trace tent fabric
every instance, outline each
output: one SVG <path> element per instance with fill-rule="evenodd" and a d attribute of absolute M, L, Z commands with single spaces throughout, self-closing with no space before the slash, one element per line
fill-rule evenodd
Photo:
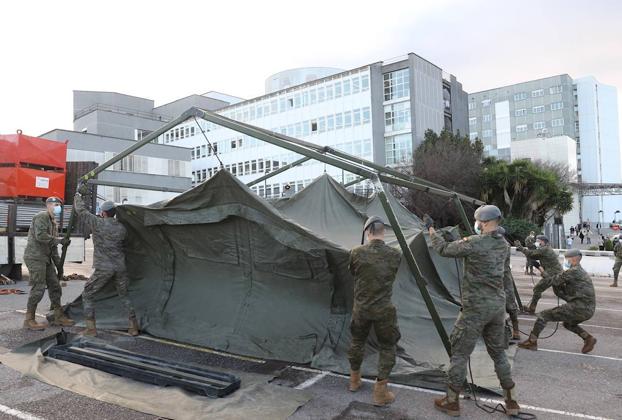
<path fill-rule="evenodd" d="M 353 195 L 331 178 L 324 175 L 287 201 L 269 204 L 226 171 L 220 171 L 206 182 L 169 201 L 150 206 L 119 206 L 117 215 L 129 230 L 126 258 L 130 279 L 130 296 L 138 313 L 143 331 L 155 336 L 250 356 L 310 364 L 315 367 L 345 373 L 350 371 L 346 356 L 350 339 L 349 326 L 352 303 L 353 280 L 347 268 L 349 249 L 359 244 L 364 219 L 372 213 L 386 218 L 377 196 L 365 198 Z M 396 280 L 393 299 L 397 309 L 402 338 L 399 344 L 399 359 L 394 370 L 396 377 L 432 387 L 442 387 L 442 367 L 447 364 L 447 356 L 412 275 L 403 260 Z M 421 221 L 400 205 L 394 197 L 389 197 L 419 265 L 426 276 L 430 292 L 446 329 L 450 331 L 459 311 L 454 292 L 459 291 L 460 263 L 432 254 L 421 231 Z M 95 308 L 99 327 L 126 328 L 127 319 L 113 286 L 109 285 L 96 296 Z M 497 386 L 492 365 L 482 349 L 474 353 L 474 375 L 479 386 L 493 388 Z M 375 338 L 371 336 L 363 373 L 374 376 L 377 362 Z M 79 299 L 69 309 L 73 317 L 81 319 L 81 303 Z M 393 233 L 389 230 L 387 243 L 397 246 Z"/>

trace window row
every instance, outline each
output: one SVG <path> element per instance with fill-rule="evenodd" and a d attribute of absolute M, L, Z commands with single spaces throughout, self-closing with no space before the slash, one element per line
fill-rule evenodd
<path fill-rule="evenodd" d="M 320 133 L 367 124 L 371 122 L 371 111 L 369 106 L 364 108 L 333 114 L 280 127 L 273 130 L 283 134 L 294 137 L 305 137 L 314 134 Z"/>
<path fill-rule="evenodd" d="M 409 134 L 403 134 L 387 137 L 385 139 L 385 157 L 387 165 L 394 165 L 412 162 L 413 157 L 412 140 L 412 134 L 408 133 Z"/>
<path fill-rule="evenodd" d="M 218 143 L 212 143 L 209 145 L 204 145 L 193 147 L 191 153 L 191 160 L 194 160 L 207 157 L 218 154 Z"/>
<path fill-rule="evenodd" d="M 181 126 L 170 130 L 164 134 L 164 143 L 167 144 L 184 138 L 191 137 L 195 135 L 195 125 L 189 125 L 187 126 Z"/>
<path fill-rule="evenodd" d="M 384 108 L 385 132 L 401 131 L 402 130 L 410 129 L 411 125 L 410 101 L 403 102 L 387 105 Z"/>
<path fill-rule="evenodd" d="M 549 94 L 554 95 L 552 94 L 557 94 L 563 92 L 563 85 L 557 85 L 549 88 Z M 519 101 L 527 99 L 528 95 L 527 92 L 520 92 L 513 95 L 514 101 Z M 545 89 L 537 89 L 531 91 L 531 98 L 542 97 L 545 93 Z"/>

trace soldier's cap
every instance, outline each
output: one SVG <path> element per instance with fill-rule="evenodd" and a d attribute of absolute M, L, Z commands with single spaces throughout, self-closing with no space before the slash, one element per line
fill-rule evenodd
<path fill-rule="evenodd" d="M 114 202 L 112 201 L 104 201 L 100 206 L 100 210 L 103 211 L 109 211 L 115 208 L 116 206 Z"/>
<path fill-rule="evenodd" d="M 53 196 L 50 197 L 46 199 L 46 204 L 49 203 L 62 204 L 62 200 L 59 197 Z"/>
<path fill-rule="evenodd" d="M 582 254 L 580 250 L 578 249 L 571 249 L 567 251 L 566 251 L 564 255 L 567 258 L 582 256 Z"/>
<path fill-rule="evenodd" d="M 383 225 L 385 224 L 383 220 L 383 219 L 378 216 L 372 216 L 368 218 L 364 225 L 363 231 L 365 232 L 372 224 L 377 223 L 382 223 Z"/>
<path fill-rule="evenodd" d="M 536 238 L 536 240 L 539 240 L 544 241 L 548 243 L 549 241 L 548 237 L 547 237 L 544 235 L 537 235 Z"/>
<path fill-rule="evenodd" d="M 474 214 L 474 218 L 478 221 L 484 222 L 501 218 L 502 216 L 500 209 L 496 206 L 492 205 L 485 205 L 480 207 L 476 210 Z"/>

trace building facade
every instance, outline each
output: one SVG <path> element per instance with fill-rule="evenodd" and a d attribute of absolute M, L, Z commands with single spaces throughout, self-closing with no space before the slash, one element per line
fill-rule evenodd
<path fill-rule="evenodd" d="M 268 78 L 266 85 L 269 92 L 265 95 L 223 107 L 215 112 L 230 118 L 325 146 L 330 146 L 383 165 L 397 165 L 411 162 L 414 149 L 423 141 L 425 131 L 429 129 L 439 132 L 444 129 L 467 134 L 467 96 L 457 78 L 413 53 L 398 60 L 374 63 L 346 71 L 324 69 L 327 75 L 309 80 L 310 71 L 306 69 L 290 70 Z M 195 184 L 206 180 L 222 167 L 247 182 L 301 158 L 296 154 L 225 128 L 203 121 L 190 120 L 159 137 L 158 142 L 192 148 L 193 178 Z M 252 188 L 261 196 L 269 198 L 281 197 L 287 184 L 296 193 L 325 171 L 345 184 L 355 179 L 354 175 L 316 161 L 309 161 Z M 306 79 L 306 82 L 274 91 L 274 87 L 283 85 L 283 77 L 289 83 Z M 355 188 L 366 189 L 366 184 L 362 183 Z"/>
<path fill-rule="evenodd" d="M 620 144 L 618 125 L 617 91 L 614 87 L 601 84 L 591 77 L 574 80 L 567 74 L 554 76 L 469 94 L 469 135 L 471 139 L 481 139 L 486 155 L 508 160 L 513 160 L 512 152 L 526 147 L 514 146 L 514 142 L 530 141 L 529 146 L 534 148 L 533 154 L 546 161 L 545 140 L 551 137 L 566 136 L 576 141 L 577 167 L 577 181 L 587 183 L 622 183 Z M 620 197 L 586 197 L 579 200 L 579 213 L 582 220 L 602 221 L 603 214 L 613 214 L 619 204 Z"/>

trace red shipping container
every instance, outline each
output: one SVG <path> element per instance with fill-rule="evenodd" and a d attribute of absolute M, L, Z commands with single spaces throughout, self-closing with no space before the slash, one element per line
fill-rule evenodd
<path fill-rule="evenodd" d="M 64 171 L 66 166 L 67 143 L 38 138 L 25 135 L 18 132 L 18 134 L 6 135 L 0 135 L 0 163 L 9 164 L 14 164 L 40 166 L 58 169 Z"/>
<path fill-rule="evenodd" d="M 52 196 L 56 196 L 64 200 L 65 178 L 65 174 L 61 172 L 44 171 L 27 168 L 15 167 L 0 167 L 0 197 L 35 197 L 46 198 Z"/>

